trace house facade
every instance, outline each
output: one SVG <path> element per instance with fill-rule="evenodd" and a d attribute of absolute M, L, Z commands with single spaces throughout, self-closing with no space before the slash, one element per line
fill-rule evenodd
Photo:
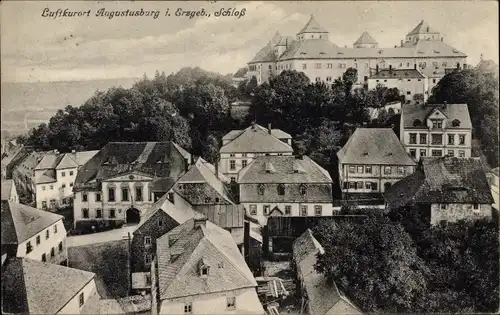
<path fill-rule="evenodd" d="M 238 178 L 238 172 L 252 162 L 256 157 L 264 155 L 293 155 L 292 141 L 292 137 L 288 134 L 279 129 L 272 129 L 270 124 L 267 129 L 257 124 L 253 124 L 244 130 L 234 130 L 230 132 L 223 137 L 223 144 L 220 150 L 220 159 L 218 164 L 220 172 L 232 182 L 237 182 Z"/>
<path fill-rule="evenodd" d="M 87 225 L 108 224 L 138 223 L 145 212 L 153 203 L 152 182 L 160 178 L 170 177 L 177 178 L 187 170 L 191 158 L 190 154 L 173 142 L 110 142 L 79 169 L 74 186 L 74 213 L 75 227 Z"/>
<path fill-rule="evenodd" d="M 337 154 L 339 162 L 339 181 L 342 192 L 346 194 L 357 193 L 382 193 L 390 187 L 391 185 L 414 172 L 416 164 L 405 150 L 394 132 L 391 128 L 357 128 L 343 147 Z"/>
<path fill-rule="evenodd" d="M 2 290 L 3 296 L 2 313 L 11 314 L 99 314 L 99 303 L 100 297 L 97 291 L 94 273 L 52 264 L 26 258 L 11 258 L 6 261 L 2 268 Z"/>
<path fill-rule="evenodd" d="M 328 172 L 318 165 L 307 156 L 259 156 L 250 165 L 240 171 L 238 180 L 239 186 L 240 203 L 245 207 L 246 215 L 258 221 L 260 225 L 266 225 L 268 217 L 272 215 L 289 216 L 331 216 L 333 213 L 332 180 Z"/>
<path fill-rule="evenodd" d="M 35 204 L 38 209 L 48 210 L 49 209 L 54 210 L 59 207 L 70 206 L 73 202 L 73 187 L 79 167 L 83 165 L 99 151 L 92 151 L 74 152 L 61 154 L 56 151 L 54 154 L 46 154 L 40 161 L 34 170 L 35 194 Z"/>
<path fill-rule="evenodd" d="M 35 260 L 57 264 L 67 264 L 67 254 L 66 239 L 67 233 L 63 223 L 62 216 L 17 203 L 2 200 L 1 205 L 2 217 L 1 215 L 2 233 L 2 253 L 6 253 L 10 257 L 24 257 Z"/>
<path fill-rule="evenodd" d="M 389 208 L 396 208 L 411 205 L 417 206 L 430 217 L 430 224 L 435 225 L 448 222 L 455 222 L 461 220 L 472 220 L 480 218 L 490 218 L 492 214 L 492 206 L 494 202 L 485 172 L 483 170 L 481 161 L 477 158 L 442 157 L 438 158 L 426 157 L 420 160 L 416 172 L 398 182 L 385 192 L 384 197 Z"/>
<path fill-rule="evenodd" d="M 465 158 L 471 157 L 472 126 L 467 104 L 448 104 L 444 103 L 439 105 L 423 104 L 419 105 L 405 104 L 402 107 L 400 129 L 400 139 L 409 155 L 417 161 L 422 157 L 430 156 L 435 157 L 447 156 Z"/>
<path fill-rule="evenodd" d="M 17 193 L 17 190 L 14 183 L 12 179 L 9 180 L 3 179 L 1 181 L 1 200 L 5 200 L 17 203 L 19 203 L 19 197 Z"/>
<path fill-rule="evenodd" d="M 18 190 L 18 194 L 23 196 L 27 198 L 28 202 L 34 204 L 36 199 L 36 192 L 35 169 L 38 164 L 43 158 L 47 154 L 52 154 L 52 151 L 48 152 L 40 152 L 32 151 L 25 155 L 21 155 L 19 159 L 13 163 L 12 178 Z"/>
<path fill-rule="evenodd" d="M 197 215 L 158 239 L 157 254 L 158 267 L 157 272 L 157 278 L 158 314 L 266 314 L 258 298 L 256 290 L 257 284 L 229 232 L 208 221 L 203 215 Z"/>
<path fill-rule="evenodd" d="M 427 101 L 429 94 L 429 82 L 427 76 L 414 67 L 416 69 L 392 69 L 391 65 L 388 69 L 376 69 L 375 73 L 368 78 L 368 89 L 372 90 L 380 86 L 390 88 L 396 88 L 400 91 L 400 95 L 404 98 L 404 103 L 422 103 Z"/>
<path fill-rule="evenodd" d="M 317 22 L 313 16 L 294 38 L 276 33 L 269 43 L 260 50 L 248 64 L 247 78 L 256 77 L 258 84 L 268 82 L 270 77 L 277 75 L 286 70 L 295 70 L 304 73 L 313 82 L 323 82 L 330 84 L 344 73 L 347 68 L 355 68 L 358 72 L 358 81 L 356 86 L 364 86 L 377 67 L 384 69 L 391 67 L 395 69 L 412 69 L 417 68 L 429 78 L 440 79 L 445 75 L 447 69 L 459 67 L 466 67 L 466 55 L 444 42 L 444 38 L 426 22 L 422 21 L 396 46 L 384 48 L 378 47 L 378 43 L 366 32 L 354 43 L 353 47 L 339 47 L 329 40 L 329 32 Z"/>

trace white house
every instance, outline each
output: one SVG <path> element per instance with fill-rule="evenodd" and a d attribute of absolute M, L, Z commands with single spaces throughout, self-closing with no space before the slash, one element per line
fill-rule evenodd
<path fill-rule="evenodd" d="M 6 253 L 11 257 L 24 257 L 36 260 L 48 262 L 56 264 L 67 264 L 67 256 L 66 239 L 67 233 L 63 223 L 63 217 L 59 215 L 20 204 L 8 201 L 1 200 L 2 253 Z"/>
<path fill-rule="evenodd" d="M 158 298 L 153 295 L 153 300 L 158 300 L 158 314 L 266 314 L 258 298 L 256 290 L 257 284 L 241 253 L 240 253 L 229 232 L 208 221 L 203 215 L 197 215 L 158 239 L 157 244 L 157 277 L 150 277 L 156 279 L 158 284 L 157 290 L 153 290 Z"/>
<path fill-rule="evenodd" d="M 12 179 L 8 180 L 1 179 L 1 200 L 6 200 L 18 203 L 19 201 L 19 197 L 14 183 Z"/>
<path fill-rule="evenodd" d="M 391 65 L 388 69 L 376 69 L 375 73 L 368 78 L 368 89 L 371 90 L 375 89 L 379 86 L 390 88 L 396 88 L 400 91 L 400 95 L 404 98 L 404 103 L 422 103 L 427 101 L 429 94 L 429 85 L 427 76 L 417 69 L 405 69 L 393 69 Z M 415 100 L 416 95 L 422 99 L 419 100 Z"/>
<path fill-rule="evenodd" d="M 232 182 L 236 182 L 238 178 L 238 172 L 249 164 L 257 157 L 263 155 L 293 155 L 292 141 L 292 137 L 287 133 L 279 129 L 272 129 L 270 123 L 267 129 L 257 124 L 253 124 L 244 130 L 233 130 L 224 136 L 222 146 L 220 150 L 220 157 L 219 166 L 220 172 Z"/>
<path fill-rule="evenodd" d="M 94 273 L 52 264 L 26 258 L 9 258 L 2 266 L 2 314 L 58 314 L 62 315 L 71 314 L 99 314 L 99 303 L 100 297 L 97 291 Z"/>
<path fill-rule="evenodd" d="M 400 129 L 400 140 L 411 157 L 418 161 L 422 157 L 430 156 L 435 157 L 447 156 L 456 157 L 471 157 L 472 124 L 470 118 L 467 104 L 445 104 L 422 104 L 418 105 L 404 104 L 402 107 Z"/>

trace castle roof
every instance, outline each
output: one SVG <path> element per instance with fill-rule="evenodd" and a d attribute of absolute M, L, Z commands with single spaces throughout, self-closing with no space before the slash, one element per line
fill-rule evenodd
<path fill-rule="evenodd" d="M 354 45 L 361 44 L 377 44 L 377 42 L 369 33 L 365 31 L 362 34 L 354 44 Z"/>
<path fill-rule="evenodd" d="M 383 69 L 376 73 L 369 77 L 371 78 L 369 79 L 415 79 L 413 78 L 421 79 L 426 78 L 426 76 L 416 69 Z"/>
<path fill-rule="evenodd" d="M 296 34 L 299 35 L 305 33 L 328 33 L 328 31 L 319 24 L 315 19 L 313 15 L 312 14 L 309 20 L 303 28 Z"/>
<path fill-rule="evenodd" d="M 430 27 L 428 23 L 423 20 L 412 30 L 412 31 L 407 34 L 407 36 L 411 35 L 424 34 L 437 34 L 440 33 L 434 30 L 434 29 Z"/>

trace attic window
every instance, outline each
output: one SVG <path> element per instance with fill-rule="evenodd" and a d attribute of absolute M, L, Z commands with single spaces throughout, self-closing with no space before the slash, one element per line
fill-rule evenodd
<path fill-rule="evenodd" d="M 418 126 L 422 124 L 421 120 L 417 119 L 415 121 L 414 119 L 413 125 L 414 127 Z"/>
<path fill-rule="evenodd" d="M 308 53 L 304 52 L 300 52 L 300 55 L 306 55 Z"/>
<path fill-rule="evenodd" d="M 339 52 L 336 54 L 340 55 L 343 55 L 343 52 Z"/>
<path fill-rule="evenodd" d="M 419 54 L 423 54 L 423 52 L 419 50 L 417 53 Z"/>
<path fill-rule="evenodd" d="M 434 50 L 434 53 L 440 53 L 440 51 L 436 50 Z"/>
<path fill-rule="evenodd" d="M 324 52 L 320 52 L 319 55 L 326 55 L 326 53 Z"/>
<path fill-rule="evenodd" d="M 456 119 L 455 118 L 452 122 L 452 126 L 455 127 L 461 126 L 459 125 L 461 124 L 460 120 Z"/>
<path fill-rule="evenodd" d="M 364 156 L 368 156 L 368 152 L 364 152 L 363 155 Z"/>
<path fill-rule="evenodd" d="M 381 54 L 382 54 L 383 50 L 379 50 L 378 53 Z"/>

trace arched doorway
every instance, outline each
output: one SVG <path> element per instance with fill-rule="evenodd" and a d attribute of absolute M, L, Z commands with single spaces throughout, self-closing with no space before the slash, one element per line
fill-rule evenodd
<path fill-rule="evenodd" d="M 140 219 L 140 212 L 138 209 L 134 208 L 129 208 L 126 212 L 126 221 L 128 224 L 133 223 L 139 223 Z"/>

